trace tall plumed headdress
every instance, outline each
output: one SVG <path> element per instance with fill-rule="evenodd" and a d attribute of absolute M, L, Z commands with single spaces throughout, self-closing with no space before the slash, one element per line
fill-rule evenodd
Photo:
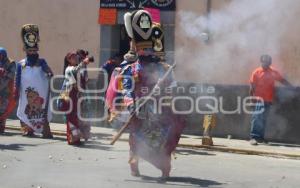
<path fill-rule="evenodd" d="M 24 50 L 38 50 L 39 48 L 38 44 L 40 40 L 39 33 L 39 29 L 37 25 L 33 24 L 27 24 L 23 26 L 22 25 L 21 34 L 22 40 L 24 44 Z"/>
<path fill-rule="evenodd" d="M 126 29 L 128 35 L 132 40 L 135 46 L 137 51 L 151 48 L 153 47 L 152 42 L 152 28 L 153 24 L 152 22 L 152 18 L 149 12 L 144 10 L 138 10 L 131 13 L 127 12 L 124 16 L 124 20 Z"/>
<path fill-rule="evenodd" d="M 152 18 L 150 13 L 148 11 L 144 10 L 138 10 L 131 13 L 129 12 L 124 15 L 124 19 L 126 30 L 128 35 L 132 40 L 132 45 L 134 45 L 135 46 L 130 49 L 135 49 L 137 52 L 143 50 L 151 49 L 156 55 L 160 56 L 164 56 L 164 48 L 163 41 L 164 33 L 161 24 L 153 22 L 152 23 Z"/>

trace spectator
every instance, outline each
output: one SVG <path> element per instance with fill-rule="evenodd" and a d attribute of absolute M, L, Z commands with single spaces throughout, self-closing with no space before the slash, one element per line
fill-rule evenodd
<path fill-rule="evenodd" d="M 64 71 L 65 79 L 63 85 L 62 91 L 64 95 L 68 97 L 72 102 L 71 108 L 70 112 L 67 112 L 65 116 L 66 121 L 66 125 L 67 141 L 69 145 L 80 145 L 81 143 L 80 139 L 83 138 L 87 141 L 90 135 L 90 127 L 83 123 L 78 116 L 80 112 L 78 110 L 79 106 L 78 102 L 81 95 L 78 88 L 78 81 L 77 81 L 80 70 L 85 68 L 90 62 L 88 57 L 84 58 L 81 62 L 76 52 L 70 52 L 65 56 L 64 65 Z M 85 76 L 84 71 L 80 75 L 80 79 Z"/>
<path fill-rule="evenodd" d="M 286 86 L 292 86 L 287 80 L 282 77 L 280 73 L 271 66 L 272 60 L 271 56 L 267 55 L 262 55 L 260 61 L 261 59 L 261 67 L 257 68 L 252 74 L 250 80 L 250 95 L 260 98 L 262 100 L 256 100 L 255 112 L 252 117 L 251 123 L 250 144 L 253 145 L 258 145 L 258 143 L 267 143 L 264 137 L 265 135 L 265 129 L 268 116 L 273 100 L 275 89 L 275 81 L 279 82 Z"/>

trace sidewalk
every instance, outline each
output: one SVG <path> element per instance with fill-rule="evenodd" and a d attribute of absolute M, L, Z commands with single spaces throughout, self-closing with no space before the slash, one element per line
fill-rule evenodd
<path fill-rule="evenodd" d="M 300 145 L 285 144 L 277 143 L 270 143 L 267 145 L 251 146 L 248 141 L 243 140 L 231 139 L 217 138 L 213 138 L 214 146 L 206 146 L 202 145 L 202 137 L 200 136 L 182 135 L 182 138 L 180 139 L 179 146 L 183 147 L 194 148 L 199 148 L 214 151 L 226 152 L 243 154 L 268 156 L 282 158 L 291 158 L 300 160 Z M 111 137 L 116 134 L 116 130 L 108 128 L 98 127 L 92 127 L 92 139 L 103 139 L 109 141 L 113 138 Z M 65 136 L 65 125 L 63 124 L 51 123 L 51 129 L 54 135 L 61 136 Z M 7 120 L 7 130 L 20 130 L 20 125 L 19 121 L 15 120 Z M 129 133 L 124 133 L 119 141 L 128 141 Z"/>

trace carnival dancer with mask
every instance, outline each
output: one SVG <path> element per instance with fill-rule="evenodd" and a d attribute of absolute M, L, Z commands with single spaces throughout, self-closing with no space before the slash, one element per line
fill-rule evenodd
<path fill-rule="evenodd" d="M 139 158 L 142 158 L 161 170 L 163 179 L 169 177 L 171 168 L 171 153 L 175 150 L 184 127 L 184 121 L 177 115 L 172 112 L 170 106 L 159 107 L 155 105 L 162 97 L 166 95 L 162 90 L 144 105 L 140 109 L 139 105 L 143 98 L 148 96 L 156 85 L 157 82 L 163 77 L 168 68 L 167 64 L 161 62 L 161 59 L 158 54 L 163 50 L 162 41 L 163 31 L 159 25 L 152 22 L 151 14 L 144 10 L 139 10 L 132 13 L 126 13 L 124 17 L 127 32 L 132 41 L 137 53 L 137 61 L 122 68 L 122 92 L 124 97 L 123 101 L 130 113 L 137 114 L 129 126 L 130 132 L 130 137 L 129 141 L 130 149 L 130 157 L 129 161 L 131 169 L 132 176 L 139 176 L 140 174 L 138 167 Z M 164 88 L 169 87 L 172 81 L 171 76 L 162 83 Z"/>
<path fill-rule="evenodd" d="M 43 138 L 53 138 L 52 134 L 50 130 L 49 123 L 52 117 L 49 104 L 50 94 L 50 86 L 49 80 L 53 75 L 53 74 L 45 59 L 39 58 L 39 43 L 40 39 L 39 34 L 39 29 L 37 25 L 31 24 L 27 24 L 22 27 L 21 34 L 22 40 L 24 44 L 24 50 L 26 54 L 26 58 L 20 61 L 17 65 L 16 79 L 15 86 L 15 98 L 19 98 L 19 104 L 17 112 L 17 115 L 21 122 L 21 128 L 24 136 L 34 136 L 34 133 L 42 133 Z"/>

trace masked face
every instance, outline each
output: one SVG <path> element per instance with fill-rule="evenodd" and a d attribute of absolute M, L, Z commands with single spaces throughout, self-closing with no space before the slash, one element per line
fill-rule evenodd
<path fill-rule="evenodd" d="M 143 29 L 150 29 L 151 26 L 150 19 L 147 15 L 143 15 L 140 20 L 140 27 Z"/>
<path fill-rule="evenodd" d="M 29 62 L 36 63 L 38 61 L 39 57 L 38 51 L 36 50 L 28 50 L 27 53 L 27 59 Z"/>

